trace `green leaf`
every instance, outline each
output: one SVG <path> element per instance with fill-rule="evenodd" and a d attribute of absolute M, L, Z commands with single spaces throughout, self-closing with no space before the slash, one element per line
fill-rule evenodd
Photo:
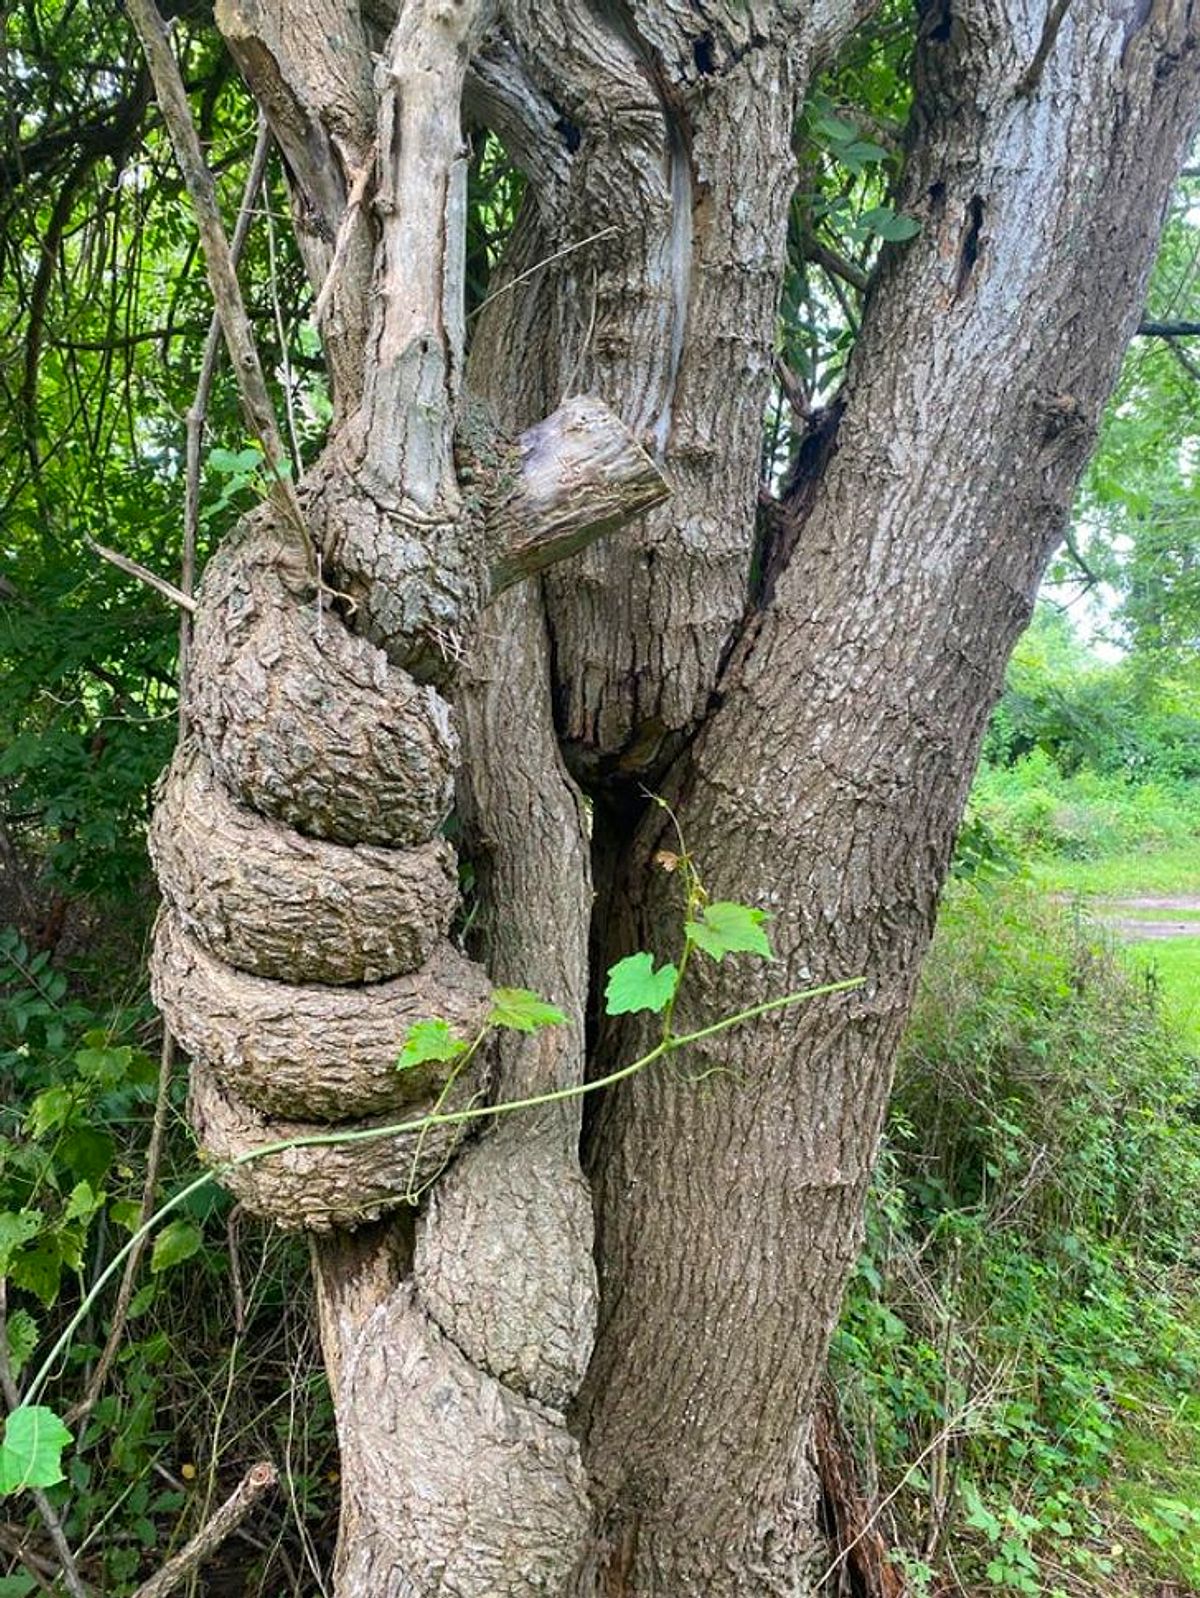
<path fill-rule="evenodd" d="M 227 476 L 253 474 L 263 463 L 263 453 L 256 447 L 248 447 L 236 452 L 216 446 L 208 452 L 207 461 L 210 468 L 219 474 Z"/>
<path fill-rule="evenodd" d="M 199 1229 L 190 1222 L 177 1220 L 169 1223 L 155 1239 L 151 1260 L 151 1273 L 157 1274 L 178 1265 L 197 1253 L 202 1246 L 202 1235 Z"/>
<path fill-rule="evenodd" d="M 396 1062 L 397 1071 L 406 1071 L 431 1061 L 450 1061 L 465 1053 L 469 1046 L 466 1041 L 455 1036 L 445 1019 L 429 1019 L 414 1023 L 409 1027 Z"/>
<path fill-rule="evenodd" d="M 22 1405 L 12 1411 L 8 1418 L 0 1448 L 0 1497 L 26 1488 L 51 1486 L 64 1479 L 61 1463 L 62 1450 L 72 1441 L 72 1435 L 56 1414 L 47 1407 Z"/>
<path fill-rule="evenodd" d="M 864 212 L 860 220 L 863 226 L 870 232 L 887 242 L 901 242 L 915 237 L 921 230 L 921 223 L 913 217 L 898 213 L 885 205 Z"/>
<path fill-rule="evenodd" d="M 74 1175 L 96 1187 L 109 1169 L 115 1156 L 115 1144 L 108 1134 L 90 1127 L 78 1127 L 61 1138 L 56 1150 L 56 1159 Z"/>
<path fill-rule="evenodd" d="M 548 1003 L 535 993 L 519 988 L 497 987 L 492 994 L 492 1008 L 488 1019 L 491 1025 L 532 1033 L 545 1026 L 565 1023 L 567 1018 L 563 1011 Z"/>
<path fill-rule="evenodd" d="M 89 1182 L 85 1180 L 78 1183 L 72 1190 L 62 1217 L 64 1221 L 90 1218 L 104 1201 L 103 1193 L 97 1194 Z"/>
<path fill-rule="evenodd" d="M 9 1275 L 13 1284 L 34 1294 L 46 1308 L 52 1307 L 58 1295 L 62 1273 L 63 1261 L 62 1238 L 55 1235 L 42 1235 L 34 1244 L 13 1257 L 9 1266 Z"/>
<path fill-rule="evenodd" d="M 762 927 L 768 918 L 765 911 L 730 901 L 717 901 L 706 906 L 700 921 L 690 921 L 685 924 L 685 934 L 690 941 L 719 963 L 727 953 L 746 952 L 757 954 L 765 958 L 773 958 L 770 943 Z"/>
<path fill-rule="evenodd" d="M 813 130 L 825 140 L 837 145 L 845 144 L 857 139 L 859 130 L 854 124 L 830 114 L 824 114 L 814 119 Z"/>
<path fill-rule="evenodd" d="M 36 1591 L 37 1583 L 32 1577 L 22 1573 L 0 1577 L 0 1598 L 26 1598 Z"/>
<path fill-rule="evenodd" d="M 0 1212 L 0 1275 L 8 1274 L 13 1254 L 38 1233 L 42 1225 L 42 1217 L 37 1211 L 23 1210 L 19 1212 Z"/>
<path fill-rule="evenodd" d="M 839 160 L 857 170 L 867 165 L 877 164 L 886 158 L 886 152 L 878 145 L 865 140 L 856 140 L 838 148 L 836 153 Z"/>
<path fill-rule="evenodd" d="M 674 964 L 666 963 L 655 972 L 653 956 L 646 951 L 640 951 L 616 963 L 609 969 L 606 988 L 606 1014 L 615 1015 L 645 1011 L 661 1013 L 673 996 L 678 982 L 678 970 Z"/>
<path fill-rule="evenodd" d="M 130 1303 L 128 1317 L 131 1321 L 140 1317 L 153 1305 L 157 1297 L 157 1283 L 151 1280 L 136 1292 Z"/>
<path fill-rule="evenodd" d="M 64 1125 L 75 1106 L 74 1095 L 66 1087 L 56 1086 L 45 1090 L 35 1097 L 28 1113 L 28 1128 L 34 1137 L 41 1137 L 47 1132 Z"/>
<path fill-rule="evenodd" d="M 109 1207 L 108 1215 L 112 1222 L 132 1234 L 141 1224 L 141 1203 L 130 1198 L 114 1201 Z"/>
<path fill-rule="evenodd" d="M 37 1347 L 40 1336 L 37 1322 L 27 1310 L 19 1307 L 9 1315 L 7 1326 L 8 1353 L 11 1372 L 14 1378 L 19 1377 Z"/>

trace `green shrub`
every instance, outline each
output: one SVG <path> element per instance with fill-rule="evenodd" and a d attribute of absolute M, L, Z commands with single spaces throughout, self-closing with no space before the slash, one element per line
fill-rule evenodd
<path fill-rule="evenodd" d="M 1200 1571 L 1200 1521 L 1153 1506 L 1188 1498 L 1191 1471 L 1200 1479 L 1200 1412 L 1183 1420 L 1172 1407 L 1173 1438 L 1135 1494 L 1124 1499 L 1112 1488 L 1146 1452 L 1141 1417 L 1194 1386 L 1200 1370 L 1200 1321 L 1195 1278 L 1200 1217 L 1200 1065 L 1158 1014 L 1153 993 L 1079 918 L 1012 879 L 997 886 L 957 882 L 947 897 L 898 1072 L 889 1130 L 870 1205 L 867 1240 L 832 1350 L 831 1367 L 846 1419 L 886 1490 L 899 1489 L 891 1511 L 906 1559 L 950 1556 L 971 1593 L 1124 1591 L 1130 1560 L 1178 1577 Z"/>
<path fill-rule="evenodd" d="M 116 1297 L 114 1283 L 82 1325 L 47 1388 L 46 1402 L 71 1419 L 74 1442 L 63 1459 L 67 1480 L 48 1490 L 89 1586 L 110 1595 L 130 1592 L 200 1525 L 255 1459 L 272 1457 L 289 1483 L 289 1495 L 265 1511 L 275 1543 L 260 1556 L 240 1555 L 245 1594 L 282 1592 L 287 1559 L 300 1568 L 315 1538 L 329 1542 L 337 1519 L 332 1415 L 313 1332 L 304 1246 L 265 1227 L 238 1221 L 228 1197 L 212 1187 L 160 1232 L 139 1273 L 116 1364 L 88 1416 L 71 1415 L 107 1340 Z M 159 1070 L 153 1017 L 139 980 L 123 994 L 109 971 L 102 991 L 60 967 L 12 928 L 0 928 L 0 1275 L 10 1368 L 21 1391 L 92 1283 L 138 1223 Z M 178 1081 L 159 1195 L 170 1192 L 195 1173 L 196 1153 L 182 1121 L 183 1081 Z M 27 1495 L 4 1501 L 10 1529 L 38 1547 L 45 1533 Z"/>

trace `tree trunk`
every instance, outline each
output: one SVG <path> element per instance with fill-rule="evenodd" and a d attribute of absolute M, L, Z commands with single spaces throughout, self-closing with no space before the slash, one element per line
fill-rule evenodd
<path fill-rule="evenodd" d="M 290 1135 L 307 1143 L 238 1165 L 228 1180 L 257 1211 L 312 1230 L 320 1312 L 344 1458 L 340 1598 L 446 1594 L 736 1598 L 807 1591 L 817 1538 L 807 1436 L 828 1339 L 851 1262 L 895 1055 L 987 716 L 1063 520 L 1142 298 L 1159 222 L 1198 109 L 1200 17 L 1189 0 L 1122 0 L 1064 9 L 1048 0 L 938 0 L 922 5 L 903 203 L 923 232 L 883 254 L 846 381 L 767 548 L 755 550 L 761 425 L 770 387 L 797 107 L 813 75 L 872 6 L 869 1 L 568 4 L 555 0 L 404 0 L 397 18 L 304 0 L 222 1 L 217 17 L 285 152 L 334 377 L 337 426 L 300 493 L 321 568 L 308 570 L 268 507 L 214 559 L 200 594 L 191 689 L 196 741 L 177 756 L 154 830 L 165 901 L 154 975 L 167 1020 L 193 1053 L 193 1113 L 212 1154 L 233 1159 Z M 654 866 L 667 824 L 640 784 L 667 795 L 714 894 L 769 907 L 779 964 L 754 977 L 734 961 L 690 975 L 679 1025 L 698 1025 L 785 989 L 861 975 L 863 988 L 723 1034 L 679 1072 L 651 1068 L 606 1095 L 581 1132 L 578 1101 L 543 1106 L 468 1139 L 461 1122 L 327 1147 L 313 1136 L 577 1085 L 635 1056 L 645 1029 L 626 1021 L 584 1030 L 599 971 L 636 947 L 673 953 L 680 916 L 676 878 Z M 502 287 L 481 318 L 464 375 L 462 94 L 470 114 L 500 132 L 531 180 Z M 478 1027 L 492 982 L 536 988 L 567 1012 L 567 1025 L 499 1044 L 457 1078 L 443 1062 L 400 1076 L 390 1064 L 416 1012 Z M 450 848 L 437 838 L 453 775 L 478 891 L 477 966 L 446 941 L 453 897 Z"/>

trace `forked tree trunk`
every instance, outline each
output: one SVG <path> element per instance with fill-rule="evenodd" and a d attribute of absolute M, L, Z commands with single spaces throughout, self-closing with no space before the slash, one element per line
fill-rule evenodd
<path fill-rule="evenodd" d="M 397 1076 L 390 1063 L 410 1021 L 441 1014 L 466 1032 L 486 1013 L 489 981 L 538 988 L 566 1010 L 570 1024 L 504 1045 L 450 1089 L 449 1104 L 518 1098 L 604 1073 L 646 1041 L 638 1025 L 584 1027 L 597 970 L 636 947 L 674 950 L 678 885 L 653 864 L 664 822 L 639 785 L 667 794 L 713 892 L 771 908 L 780 963 L 759 976 L 731 963 L 698 974 L 679 1020 L 698 1024 L 785 988 L 862 975 L 861 990 L 724 1035 L 687 1073 L 723 1066 L 701 1089 L 682 1074 L 649 1070 L 604 1097 L 581 1131 L 578 1108 L 546 1107 L 464 1140 L 461 1127 L 283 1152 L 238 1168 L 230 1182 L 258 1211 L 313 1230 L 320 1311 L 344 1458 L 339 1598 L 555 1594 L 563 1598 L 746 1598 L 808 1591 L 816 1537 L 807 1430 L 830 1331 L 853 1254 L 892 1067 L 983 730 L 1140 307 L 1159 223 L 1198 110 L 1200 16 L 1186 0 L 937 0 L 922 4 L 903 206 L 923 223 L 919 238 L 884 252 L 843 393 L 769 547 L 755 552 L 761 418 L 770 386 L 796 110 L 813 75 L 872 6 L 869 0 L 501 0 L 403 0 L 398 18 L 342 0 L 219 0 L 218 19 L 287 156 L 300 237 L 320 297 L 338 420 L 300 496 L 334 601 L 267 510 L 216 557 L 201 594 L 191 691 L 196 745 L 180 752 L 154 831 L 166 901 L 154 977 L 169 1022 L 194 1054 L 193 1113 L 210 1152 L 229 1157 L 290 1134 L 412 1118 L 440 1101 L 445 1070 Z M 462 96 L 469 117 L 499 131 L 531 180 L 502 287 L 481 318 L 464 375 Z M 454 777 L 478 893 L 477 967 L 447 942 L 453 861 L 437 835 Z"/>

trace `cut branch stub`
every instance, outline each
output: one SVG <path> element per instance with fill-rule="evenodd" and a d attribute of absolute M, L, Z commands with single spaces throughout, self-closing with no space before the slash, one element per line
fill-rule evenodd
<path fill-rule="evenodd" d="M 631 431 L 606 405 L 591 396 L 570 399 L 513 443 L 499 432 L 484 403 L 472 402 L 463 407 L 454 434 L 455 465 L 462 497 L 457 521 L 444 523 L 417 514 L 409 504 L 389 503 L 352 464 L 309 479 L 327 557 L 355 608 L 355 622 L 394 662 L 429 680 L 444 681 L 465 651 L 473 623 L 486 604 L 510 586 L 576 554 L 665 500 L 671 491 L 668 480 Z"/>
<path fill-rule="evenodd" d="M 348 984 L 374 982 L 417 970 L 446 934 L 458 896 L 454 851 L 443 838 L 398 851 L 369 845 L 347 846 L 308 838 L 234 802 L 214 776 L 205 757 L 191 744 L 181 745 L 165 779 L 150 830 L 150 847 L 161 889 L 185 927 L 207 950 L 241 971 L 292 983 Z"/>
<path fill-rule="evenodd" d="M 267 511 L 256 515 L 218 551 L 206 571 L 199 598 L 188 709 L 218 775 L 245 803 L 314 837 L 344 842 L 404 846 L 425 842 L 437 831 L 451 806 L 457 746 L 448 707 L 432 687 L 419 685 L 389 664 L 381 652 L 331 615 L 321 616 Z"/>
<path fill-rule="evenodd" d="M 470 1040 L 484 1024 L 490 1004 L 490 988 L 483 971 L 443 941 L 419 972 L 358 988 L 278 983 L 237 971 L 208 953 L 182 929 L 173 911 L 160 914 L 151 960 L 152 992 L 174 1035 L 194 1056 L 204 1059 L 226 1087 L 262 1113 L 338 1123 L 385 1111 L 405 1110 L 432 1094 L 445 1082 L 452 1066 L 440 1061 L 398 1073 L 395 1062 L 408 1028 L 420 1019 L 445 1018 L 457 1036 Z"/>
<path fill-rule="evenodd" d="M 520 471 L 509 492 L 485 513 L 492 556 L 491 577 L 492 595 L 581 550 L 666 499 L 671 489 L 663 473 L 625 424 L 601 402 L 587 396 L 569 400 L 542 422 L 527 430 L 519 439 Z"/>
<path fill-rule="evenodd" d="M 327 1231 L 335 1227 L 355 1227 L 402 1207 L 440 1175 L 471 1128 L 471 1123 L 435 1126 L 424 1133 L 394 1133 L 347 1143 L 303 1144 L 303 1139 L 329 1133 L 327 1124 L 266 1118 L 223 1088 L 205 1060 L 192 1059 L 188 1113 L 206 1160 L 226 1167 L 220 1181 L 251 1212 L 289 1230 Z M 464 1110 L 481 1090 L 480 1082 L 463 1077 L 448 1093 L 442 1107 L 446 1111 Z M 284 1141 L 301 1143 L 238 1165 L 226 1163 Z M 434 1109 L 434 1099 L 412 1107 L 410 1120 Z M 393 1116 L 356 1126 L 356 1132 L 387 1124 Z"/>

